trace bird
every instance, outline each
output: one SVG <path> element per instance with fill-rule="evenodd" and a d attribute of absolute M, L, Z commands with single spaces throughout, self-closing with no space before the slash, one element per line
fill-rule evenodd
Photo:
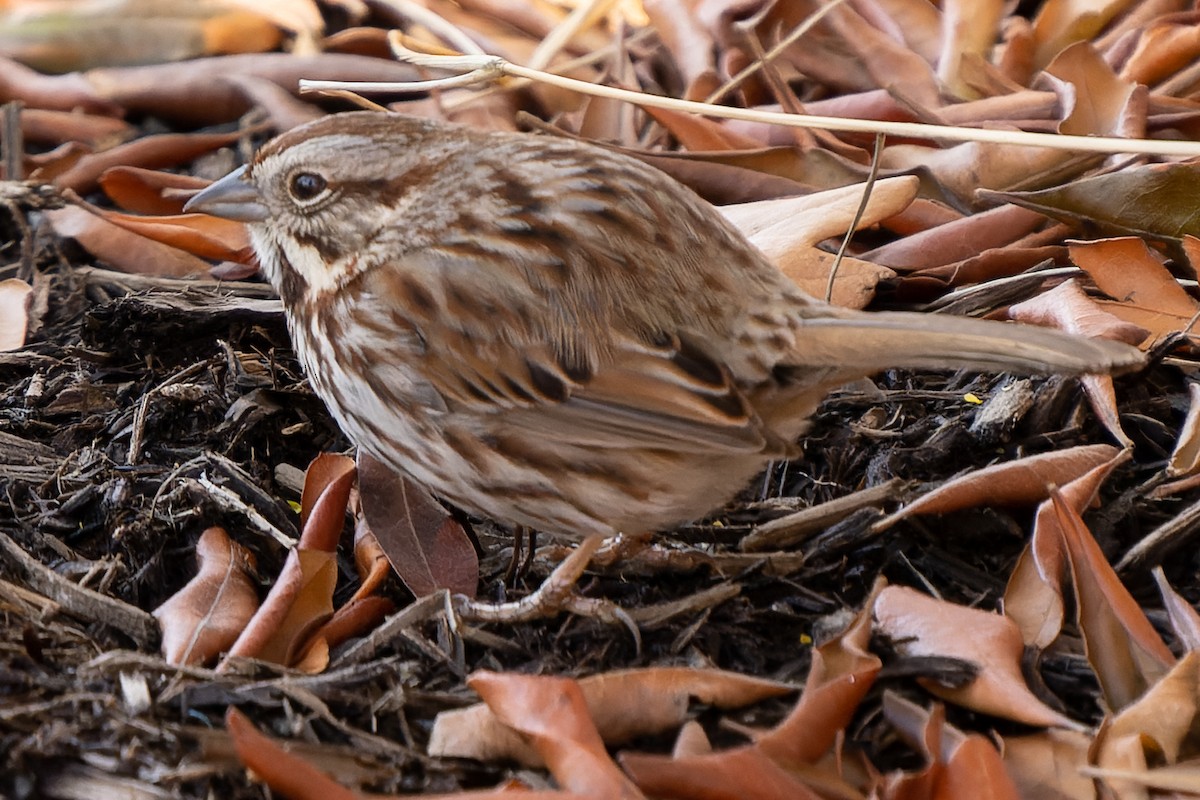
<path fill-rule="evenodd" d="M 396 112 L 335 113 L 286 132 L 261 147 L 250 162 L 196 194 L 184 209 L 245 222 L 261 269 L 281 299 L 295 348 L 311 383 L 345 433 L 360 449 L 466 511 L 505 524 L 575 538 L 664 531 L 719 509 L 772 460 L 794 457 L 814 411 L 831 390 L 889 368 L 1076 374 L 1125 372 L 1143 365 L 1143 354 L 1129 345 L 1013 323 L 904 311 L 870 312 L 836 307 L 803 293 L 708 202 L 661 171 L 623 153 L 569 138 L 483 130 Z"/>

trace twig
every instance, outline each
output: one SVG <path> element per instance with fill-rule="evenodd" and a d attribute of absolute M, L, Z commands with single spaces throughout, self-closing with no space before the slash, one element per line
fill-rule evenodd
<path fill-rule="evenodd" d="M 1041 133 L 901 122 L 893 122 L 792 114 L 705 104 L 594 84 L 516 65 L 498 56 L 440 56 L 423 54 L 403 48 L 393 36 L 392 47 L 405 62 L 424 67 L 460 73 L 455 78 L 430 81 L 398 82 L 300 81 L 301 92 L 335 89 L 362 92 L 415 93 L 445 87 L 448 79 L 456 86 L 514 78 L 528 79 L 593 96 L 630 102 L 639 105 L 707 116 L 797 127 L 946 141 L 990 143 L 1109 154 L 1130 153 L 1150 155 L 1191 157 L 1200 156 L 1200 142 L 1157 140 Z"/>
<path fill-rule="evenodd" d="M 578 6 L 541 41 L 529 59 L 528 66 L 535 69 L 542 69 L 549 65 L 555 55 L 565 47 L 575 35 L 591 26 L 614 5 L 615 0 L 588 0 Z"/>
<path fill-rule="evenodd" d="M 11 101 L 3 105 L 3 134 L 0 138 L 0 156 L 3 162 L 5 179 L 11 181 L 20 181 L 24 179 L 23 157 L 24 153 L 24 143 L 20 123 L 20 119 L 23 103 L 19 101 Z"/>
<path fill-rule="evenodd" d="M 39 592 L 60 605 L 64 610 L 88 622 L 99 622 L 123 632 L 142 646 L 149 646 L 158 637 L 158 623 L 152 616 L 138 608 L 117 599 L 78 585 L 42 564 L 27 553 L 7 535 L 0 533 L 0 561 L 8 562 L 13 569 L 24 577 L 29 587 Z"/>
<path fill-rule="evenodd" d="M 825 295 L 826 302 L 832 302 L 833 291 L 837 274 L 851 240 L 858 228 L 869 202 L 872 191 L 878 176 L 883 149 L 886 136 L 881 133 L 876 134 L 870 171 L 864 186 L 860 202 L 836 254 L 830 270 Z"/>
<path fill-rule="evenodd" d="M 741 71 L 703 101 L 708 104 L 715 104 L 731 91 L 737 88 L 750 77 L 767 66 L 803 36 L 822 19 L 846 0 L 832 0 L 828 4 L 819 9 L 804 20 L 776 45 Z M 765 13 L 772 7 L 768 3 L 760 13 Z M 743 28 L 748 27 L 751 22 L 741 23 Z"/>
<path fill-rule="evenodd" d="M 404 18 L 425 28 L 462 53 L 483 55 L 484 51 L 474 40 L 441 16 L 411 0 L 380 0 L 383 4 L 389 7 Z"/>

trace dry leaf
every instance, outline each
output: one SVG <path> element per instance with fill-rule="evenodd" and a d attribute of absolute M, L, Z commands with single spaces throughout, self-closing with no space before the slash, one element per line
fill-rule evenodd
<path fill-rule="evenodd" d="M 721 708 L 735 708 L 792 691 L 786 684 L 721 671 L 684 668 L 652 668 L 613 672 L 579 679 L 578 683 L 591 718 L 604 741 L 611 745 L 621 744 L 640 736 L 657 734 L 682 724 L 686 718 L 689 703 L 692 699 Z M 475 706 L 439 713 L 430 737 L 429 753 L 441 757 L 467 757 L 482 760 L 513 759 L 535 767 L 542 763 L 536 753 L 518 737 L 502 725 L 486 705 Z"/>
<path fill-rule="evenodd" d="M 1035 726 L 1075 727 L 1076 723 L 1042 703 L 1027 687 L 1022 670 L 1024 646 L 1018 627 L 1005 616 L 941 601 L 905 587 L 889 587 L 880 593 L 874 607 L 877 631 L 890 639 L 898 652 L 906 656 L 950 657 L 968 662 L 978 670 L 975 679 L 963 687 L 948 687 L 931 680 L 921 680 L 922 685 L 938 697 L 977 711 Z"/>
<path fill-rule="evenodd" d="M 241 762 L 273 790 L 292 800 L 362 800 L 362 796 L 344 787 L 299 757 L 291 754 L 256 729 L 246 716 L 235 707 L 230 705 L 225 716 L 226 727 Z"/>
<path fill-rule="evenodd" d="M 20 113 L 21 133 L 27 142 L 57 145 L 66 142 L 83 142 L 92 150 L 112 147 L 137 135 L 137 129 L 125 121 L 108 116 L 78 112 L 27 108 Z"/>
<path fill-rule="evenodd" d="M 962 798 L 994 798 L 998 800 L 1016 800 L 1021 797 L 994 744 L 980 734 L 965 734 L 946 723 L 944 709 L 939 705 L 930 712 L 890 691 L 885 693 L 883 700 L 884 714 L 897 730 L 926 756 L 927 767 L 915 773 L 891 774 L 887 780 L 883 798 L 929 797 L 935 800 L 958 800 Z"/>
<path fill-rule="evenodd" d="M 374 593 L 393 570 L 386 554 L 360 514 L 355 519 L 354 546 L 354 559 L 361 583 L 355 594 L 351 599 L 351 603 Z"/>
<path fill-rule="evenodd" d="M 1062 81 L 1059 87 L 1060 99 L 1068 112 L 1058 128 L 1061 133 L 1075 135 L 1098 135 L 1140 137 L 1145 134 L 1146 88 L 1135 82 L 1120 78 L 1090 43 L 1080 42 L 1061 51 L 1045 71 L 1046 78 Z"/>
<path fill-rule="evenodd" d="M 1177 442 L 1169 460 L 1166 472 L 1170 477 L 1178 477 L 1193 474 L 1200 466 L 1200 383 L 1188 382 L 1188 388 L 1190 401 L 1187 415 L 1180 429 Z"/>
<path fill-rule="evenodd" d="M 787 769 L 756 747 L 743 747 L 707 755 L 689 755 L 676 758 L 627 752 L 620 755 L 620 763 L 647 795 L 654 797 L 700 798 L 707 800 L 821 800 L 822 796 L 807 785 L 803 779 Z M 832 796 L 855 797 L 854 790 L 846 786 Z M 830 769 L 825 784 L 837 784 L 835 776 Z"/>
<path fill-rule="evenodd" d="M 1185 745 L 1191 751 L 1189 740 L 1197 721 L 1197 713 L 1200 709 L 1200 653 L 1189 652 L 1139 698 L 1109 721 L 1099 732 L 1093 745 L 1094 762 L 1101 772 L 1109 770 L 1144 770 L 1152 764 L 1176 764 Z M 1118 796 L 1130 796 L 1127 792 L 1136 792 L 1139 780 L 1135 778 L 1117 778 L 1109 774 L 1108 781 Z M 1126 785 L 1128 779 L 1133 785 Z"/>
<path fill-rule="evenodd" d="M 62 237 L 74 239 L 94 256 L 116 269 L 127 272 L 172 277 L 182 277 L 207 275 L 209 271 L 208 263 L 186 252 L 152 240 L 107 221 L 79 206 L 67 206 L 43 212 L 56 231 Z"/>
<path fill-rule="evenodd" d="M 1092 740 L 1091 734 L 1073 730 L 1052 729 L 1025 736 L 1008 736 L 1003 738 L 1004 762 L 1022 798 L 1052 798 L 1056 800 L 1096 800 L 1096 791 L 1092 781 L 1079 772 L 1089 763 L 1089 750 Z"/>
<path fill-rule="evenodd" d="M 1057 638 L 1064 620 L 1063 586 L 1068 557 L 1058 518 L 1048 500 L 1039 506 L 1031 539 L 1010 576 L 1003 603 L 1004 612 L 1018 624 L 1026 645 L 1043 651 Z M 1097 463 L 1082 474 L 1062 484 L 1061 495 L 1072 507 L 1081 512 L 1094 503 L 1100 487 L 1117 465 L 1131 459 L 1131 452 L 1109 448 L 1109 459 Z"/>
<path fill-rule="evenodd" d="M 738 228 L 785 274 L 810 294 L 823 297 L 826 293 L 832 257 L 816 248 L 816 244 L 830 237 L 843 235 L 850 226 L 862 199 L 863 186 L 856 185 L 802 197 L 787 198 L 718 207 L 719 211 Z M 834 283 L 833 303 L 847 307 L 862 308 L 869 302 L 879 281 L 894 274 L 888 269 L 852 259 L 844 259 Z M 903 210 L 915 197 L 918 181 L 905 177 L 880 181 L 874 186 L 859 227 L 872 225 Z"/>
<path fill-rule="evenodd" d="M 137 216 L 97 207 L 78 200 L 77 205 L 105 220 L 148 239 L 192 254 L 204 259 L 249 263 L 255 261 L 247 229 L 243 223 L 199 213 L 164 216 Z"/>
<path fill-rule="evenodd" d="M 46 72 L 61 73 L 103 66 L 149 64 L 224 53 L 255 52 L 274 49 L 282 38 L 279 31 L 259 13 L 229 8 L 229 3 L 204 0 L 77 0 L 70 3 L 15 3 L 0 7 L 0 53 Z"/>
<path fill-rule="evenodd" d="M 361 504 L 363 519 L 398 575 L 413 594 L 420 597 L 444 588 L 454 593 L 474 598 L 478 582 L 478 558 L 473 545 L 460 525 L 426 489 L 407 477 L 397 473 L 360 448 L 358 456 Z"/>
<path fill-rule="evenodd" d="M 332 598 L 337 578 L 336 556 L 330 552 L 298 548 L 290 553 L 281 572 L 262 605 L 230 649 L 227 658 L 218 665 L 218 672 L 229 668 L 229 657 L 250 657 L 285 665 L 293 665 L 304 653 L 309 639 L 316 628 L 333 614 Z"/>
<path fill-rule="evenodd" d="M 521 734 L 539 753 L 558 785 L 567 790 L 599 797 L 636 799 L 643 796 L 611 759 L 588 712 L 587 702 L 578 684 L 573 679 L 542 676 L 528 676 L 478 671 L 467 682 L 476 691 L 501 722 Z"/>
<path fill-rule="evenodd" d="M 184 205 L 191 195 L 211 184 L 207 180 L 186 175 L 137 167 L 118 166 L 104 171 L 98 180 L 101 189 L 119 206 L 125 210 L 148 215 L 166 215 L 181 214 Z"/>
<path fill-rule="evenodd" d="M 334 614 L 333 594 L 337 578 L 336 548 L 344 525 L 346 508 L 356 471 L 339 457 L 321 455 L 309 466 L 313 476 L 313 490 L 306 487 L 301 506 L 306 512 L 300 542 L 289 554 L 281 572 L 259 610 L 230 650 L 229 656 L 252 657 L 292 666 L 303 658 L 308 658 L 308 667 L 317 671 L 325 667 L 323 658 L 314 659 L 309 651 L 314 632 Z M 218 670 L 227 669 L 230 662 L 226 660 L 218 666 Z"/>
<path fill-rule="evenodd" d="M 811 766 L 832 747 L 854 715 L 882 666 L 878 657 L 868 651 L 871 626 L 869 611 L 879 586 L 843 634 L 814 650 L 811 668 L 799 702 L 783 723 L 758 737 L 752 745 L 711 753 L 670 758 L 657 755 L 626 753 L 621 758 L 622 765 L 648 794 L 687 797 L 699 796 L 735 800 L 774 800 L 821 797 L 811 786 L 833 796 L 854 796 L 854 790 L 842 783 L 835 772 Z M 754 781 L 745 780 L 746 775 L 754 775 Z"/>
<path fill-rule="evenodd" d="M 1047 0 L 1039 9 L 1033 25 L 1035 54 L 1034 58 L 1039 67 L 1047 64 L 1063 49 L 1074 42 L 1087 40 L 1099 32 L 1115 17 L 1133 4 L 1133 0 Z"/>
<path fill-rule="evenodd" d="M 1120 710 L 1134 702 L 1147 688 L 1158 681 L 1175 660 L 1137 603 L 1122 584 L 1078 514 L 1056 490 L 1050 497 L 1069 556 L 1079 624 L 1089 661 L 1099 680 L 1104 697 L 1110 708 Z"/>
<path fill-rule="evenodd" d="M 326 507 L 334 514 L 338 513 L 336 499 L 343 500 L 340 512 L 344 514 L 345 506 L 349 499 L 351 487 L 355 478 L 356 463 L 351 457 L 330 453 L 320 453 L 310 462 L 305 472 L 305 479 L 301 495 L 301 527 L 307 528 L 310 516 L 327 490 L 336 485 L 336 497 L 332 495 Z M 330 527 L 334 527 L 334 520 L 331 516 L 329 523 Z M 340 534 L 340 525 L 337 530 Z"/>
<path fill-rule="evenodd" d="M 1188 235 L 1200 235 L 1200 222 L 1194 190 L 1200 165 L 1192 163 L 1169 163 L 1127 168 L 1075 180 L 1041 191 L 1017 192 L 980 192 L 980 198 L 1012 202 L 1067 222 L 1078 223 L 1119 236 L 1135 233 L 1154 239 L 1179 240 Z M 1113 257 L 1102 241 L 1079 245 L 1085 248 L 1100 247 Z M 1106 292 L 1120 299 L 1123 295 L 1102 287 Z M 1124 282 L 1133 283 L 1132 275 L 1125 275 Z M 1089 267 L 1076 260 L 1085 270 Z"/>
<path fill-rule="evenodd" d="M 69 169 L 55 177 L 54 182 L 60 189 L 69 189 L 80 194 L 86 194 L 96 189 L 101 175 L 111 167 L 138 167 L 154 169 L 175 166 L 192 160 L 201 155 L 234 143 L 245 134 L 240 130 L 227 133 L 211 134 L 198 133 L 180 134 L 159 134 L 147 136 L 84 156 Z"/>
<path fill-rule="evenodd" d="M 1171 623 L 1172 630 L 1185 649 L 1190 652 L 1200 650 L 1200 615 L 1191 604 L 1171 587 L 1160 565 L 1153 569 L 1153 575 L 1163 599 L 1163 604 Z"/>
<path fill-rule="evenodd" d="M 1053 289 L 1010 307 L 1007 312 L 1007 318 L 1022 322 L 1056 328 L 1067 332 L 1085 336 L 1112 339 L 1136 346 L 1144 342 L 1151 333 L 1145 329 L 1125 321 L 1107 311 L 1084 293 L 1073 277 Z"/>
<path fill-rule="evenodd" d="M 904 237 L 863 254 L 862 258 L 899 270 L 912 270 L 927 269 L 973 257 L 988 249 L 1009 245 L 1044 224 L 1045 220 L 1041 214 L 1010 205 L 1006 205 L 968 216 Z"/>
<path fill-rule="evenodd" d="M 207 663 L 229 648 L 243 631 L 258 607 L 258 596 L 250 572 L 253 568 L 254 558 L 248 551 L 230 539 L 222 528 L 212 526 L 203 533 L 196 544 L 197 574 L 182 588 L 153 612 L 162 630 L 161 650 L 167 662 L 174 665 Z"/>
<path fill-rule="evenodd" d="M 27 331 L 29 304 L 33 287 L 24 281 L 14 278 L 10 278 L 0 281 L 0 352 L 17 350 L 24 346 Z"/>
<path fill-rule="evenodd" d="M 882 530 L 909 516 L 916 514 L 942 514 L 983 505 L 1023 505 L 1042 501 L 1049 496 L 1049 487 L 1068 483 L 1095 467 L 1112 461 L 1119 451 L 1109 445 L 1087 445 L 1026 457 L 976 470 L 947 482 L 876 524 L 876 528 Z"/>
<path fill-rule="evenodd" d="M 1197 314 L 1197 304 L 1162 265 L 1161 259 L 1151 251 L 1143 240 L 1131 237 L 1072 243 L 1070 249 L 1071 260 L 1086 271 L 1100 289 L 1121 304 L 1112 310 L 1120 316 L 1120 307 L 1128 305 L 1150 312 L 1186 320 Z M 1152 329 L 1157 332 L 1162 329 L 1157 326 Z"/>
<path fill-rule="evenodd" d="M 998 37 L 1005 5 L 999 0 L 955 0 L 944 3 L 940 54 L 936 61 L 938 78 L 951 92 L 959 97 L 977 97 L 977 92 L 963 76 L 961 71 L 964 58 L 972 55 L 987 58 Z"/>

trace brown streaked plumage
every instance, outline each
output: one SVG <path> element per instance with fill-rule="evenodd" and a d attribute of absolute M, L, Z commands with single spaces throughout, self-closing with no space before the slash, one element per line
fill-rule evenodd
<path fill-rule="evenodd" d="M 264 272 L 283 298 L 296 347 L 318 393 L 357 444 L 461 507 L 506 523 L 572 535 L 659 530 L 699 516 L 726 502 L 770 459 L 786 456 L 822 397 L 839 385 L 888 367 L 967 368 L 1035 373 L 1110 372 L 1142 363 L 1135 349 L 1028 327 L 926 314 L 864 313 L 831 307 L 800 292 L 707 203 L 665 175 L 636 160 L 581 143 L 520 134 L 490 133 L 398 115 L 361 112 L 328 117 L 285 134 L 264 147 L 249 165 L 196 196 L 189 208 L 247 221 Z"/>

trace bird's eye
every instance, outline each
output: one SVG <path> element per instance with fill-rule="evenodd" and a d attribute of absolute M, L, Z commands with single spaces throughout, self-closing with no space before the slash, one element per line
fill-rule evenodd
<path fill-rule="evenodd" d="M 312 200 L 323 192 L 327 186 L 326 180 L 318 174 L 307 172 L 301 172 L 294 175 L 290 181 L 290 191 L 294 198 L 301 201 Z"/>

